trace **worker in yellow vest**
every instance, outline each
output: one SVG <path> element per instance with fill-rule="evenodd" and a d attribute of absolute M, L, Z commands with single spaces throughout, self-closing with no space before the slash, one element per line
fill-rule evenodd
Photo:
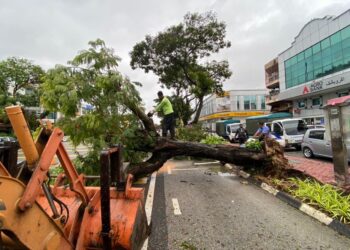
<path fill-rule="evenodd" d="M 175 120 L 173 108 L 171 103 L 168 98 L 163 95 L 162 90 L 157 93 L 160 103 L 156 106 L 155 111 L 148 113 L 152 116 L 154 112 L 160 112 L 162 113 L 164 117 L 162 123 L 162 136 L 166 138 L 168 130 L 170 131 L 171 139 L 175 139 Z"/>

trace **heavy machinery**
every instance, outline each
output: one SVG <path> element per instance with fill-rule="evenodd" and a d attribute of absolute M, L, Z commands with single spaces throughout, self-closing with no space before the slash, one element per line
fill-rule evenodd
<path fill-rule="evenodd" d="M 63 131 L 58 128 L 47 127 L 42 130 L 36 142 L 34 142 L 20 107 L 14 106 L 5 108 L 26 159 L 26 164 L 22 164 L 18 171 L 9 171 L 0 161 L 0 249 L 136 249 L 140 249 L 148 233 L 147 219 L 144 208 L 144 189 L 132 186 L 133 176 L 125 174 L 122 166 L 121 147 L 116 147 L 107 149 L 102 151 L 100 157 L 100 179 L 101 187 L 84 186 L 84 176 L 78 174 L 62 143 Z M 58 176 L 53 186 L 49 186 L 49 169 L 56 154 L 64 173 Z M 18 172 L 13 177 L 9 173 Z M 25 175 L 23 168 L 28 169 Z"/>

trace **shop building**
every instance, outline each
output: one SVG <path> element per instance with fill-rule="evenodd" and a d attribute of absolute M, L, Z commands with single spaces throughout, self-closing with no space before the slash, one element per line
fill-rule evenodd
<path fill-rule="evenodd" d="M 265 97 L 268 92 L 264 89 L 259 89 L 255 90 L 234 90 L 226 91 L 220 96 L 214 94 L 208 97 L 204 101 L 203 106 L 199 120 L 203 123 L 203 126 L 211 130 L 215 131 L 215 122 L 220 120 L 233 119 L 240 120 L 241 122 L 245 122 L 246 117 L 267 114 L 269 113 L 270 108 L 267 104 L 266 106 Z"/>
<path fill-rule="evenodd" d="M 308 123 L 319 124 L 324 124 L 324 112 L 322 108 L 328 99 L 349 95 L 350 89 L 350 10 L 347 11 L 338 16 L 326 16 L 322 18 L 313 19 L 304 26 L 295 38 L 290 47 L 278 55 L 278 57 L 269 62 L 265 66 L 266 86 L 269 90 L 266 100 L 267 104 L 271 105 L 271 112 L 285 111 L 292 112 L 294 117 L 304 118 Z"/>

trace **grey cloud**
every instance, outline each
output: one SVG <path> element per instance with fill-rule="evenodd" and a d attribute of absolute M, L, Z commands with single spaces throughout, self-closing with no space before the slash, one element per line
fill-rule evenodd
<path fill-rule="evenodd" d="M 313 18 L 322 17 L 326 15 L 338 15 L 349 8 L 350 0 L 335 1 L 329 0 L 290 1 L 272 0 L 263 1 L 253 0 L 238 1 L 222 0 L 203 1 L 199 0 L 163 1 L 158 0 L 138 1 L 120 1 L 76 0 L 46 1 L 42 0 L 22 1 L 17 0 L 7 1 L 0 0 L 0 60 L 10 56 L 17 56 L 29 58 L 46 68 L 52 67 L 56 64 L 63 64 L 74 56 L 78 50 L 86 48 L 89 40 L 100 38 L 106 41 L 107 45 L 113 47 L 122 60 L 120 67 L 122 74 L 129 76 L 131 80 L 142 82 L 144 86 L 140 91 L 148 110 L 152 107 L 155 94 L 160 88 L 157 77 L 152 74 L 146 74 L 140 70 L 133 71 L 129 65 L 129 53 L 133 45 L 143 39 L 147 33 L 153 35 L 171 25 L 180 22 L 187 12 L 202 12 L 212 10 L 216 12 L 219 19 L 225 21 L 227 25 L 227 37 L 232 43 L 232 47 L 224 50 L 212 58 L 228 60 L 233 73 L 233 77 L 224 84 L 225 88 L 264 88 L 264 64 L 289 46 L 304 24 Z"/>

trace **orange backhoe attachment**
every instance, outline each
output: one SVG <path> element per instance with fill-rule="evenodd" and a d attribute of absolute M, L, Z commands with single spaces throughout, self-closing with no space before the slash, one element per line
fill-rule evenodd
<path fill-rule="evenodd" d="M 88 187 L 84 185 L 85 180 L 84 176 L 78 174 L 62 143 L 63 133 L 59 128 L 47 128 L 42 130 L 35 144 L 32 138 L 20 107 L 13 106 L 5 108 L 21 147 L 27 160 L 27 168 L 33 171 L 29 179 L 25 180 L 20 180 L 10 175 L 4 165 L 0 163 L 0 246 L 4 245 L 11 249 L 141 249 L 143 243 L 147 236 L 148 230 L 144 207 L 144 189 L 132 186 L 133 176 L 123 173 L 121 147 L 115 147 L 102 151 L 100 157 L 100 187 Z M 54 186 L 50 186 L 48 182 L 51 163 L 56 154 L 64 172 L 57 177 Z M 69 189 L 64 185 L 69 182 Z"/>

